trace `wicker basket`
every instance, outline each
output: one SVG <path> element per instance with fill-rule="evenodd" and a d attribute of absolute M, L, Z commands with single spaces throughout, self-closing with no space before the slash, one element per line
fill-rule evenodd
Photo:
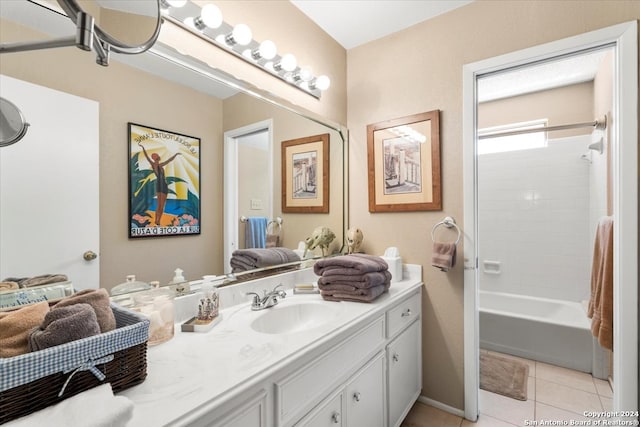
<path fill-rule="evenodd" d="M 116 330 L 106 333 L 12 358 L 0 359 L 0 424 L 4 423 L 40 410 L 75 395 L 104 383 L 110 383 L 115 393 L 145 381 L 147 367 L 146 356 L 149 322 L 146 317 L 112 304 L 112 308 L 116 319 Z M 104 375 L 104 380 L 99 380 L 100 372 Z"/>

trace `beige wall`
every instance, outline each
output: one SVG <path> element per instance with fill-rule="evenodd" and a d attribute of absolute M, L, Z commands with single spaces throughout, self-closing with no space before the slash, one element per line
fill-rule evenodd
<path fill-rule="evenodd" d="M 347 60 L 348 127 L 350 131 L 350 189 L 367 188 L 366 124 L 437 109 L 441 110 L 443 210 L 439 212 L 391 213 L 368 213 L 367 191 L 350 191 L 350 225 L 361 227 L 365 236 L 364 248 L 368 253 L 381 254 L 387 246 L 399 246 L 404 261 L 423 265 L 424 292 L 423 301 L 423 395 L 455 408 L 464 408 L 463 365 L 463 271 L 461 258 L 453 272 L 443 273 L 430 267 L 431 249 L 430 229 L 447 214 L 453 216 L 463 228 L 462 161 L 462 69 L 464 64 L 639 18 L 640 1 L 484 1 L 480 0 L 395 34 L 348 51 Z"/>
<path fill-rule="evenodd" d="M 479 129 L 540 119 L 548 119 L 548 126 L 569 124 L 592 121 L 596 118 L 593 114 L 594 90 L 593 81 L 553 89 L 481 103 L 478 107 L 478 125 Z M 587 127 L 579 129 L 553 132 L 548 137 L 553 139 L 579 135 L 589 134 L 592 130 Z"/>
<path fill-rule="evenodd" d="M 188 279 L 197 279 L 203 275 L 222 272 L 222 177 L 223 163 L 222 140 L 222 101 L 142 72 L 114 61 L 106 68 L 96 65 L 93 54 L 73 48 L 66 48 L 1 55 L 0 73 L 100 102 L 100 145 L 99 150 L 100 164 L 100 287 L 110 288 L 124 281 L 127 274 L 136 274 L 139 279 L 145 281 L 158 280 L 166 284 L 173 276 L 173 270 L 178 267 L 183 269 Z M 128 239 L 128 160 L 127 122 L 132 122 L 201 138 L 201 175 L 202 203 L 201 234 L 196 236 L 167 237 Z M 12 41 L 43 38 L 25 28 L 3 20 L 0 29 L 0 41 Z"/>

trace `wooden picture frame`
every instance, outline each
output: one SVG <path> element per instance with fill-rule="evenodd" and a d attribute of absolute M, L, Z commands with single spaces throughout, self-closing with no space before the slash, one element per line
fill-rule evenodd
<path fill-rule="evenodd" d="M 329 213 L 329 174 L 330 170 L 329 149 L 329 133 L 284 141 L 281 143 L 282 195 L 282 213 Z"/>
<path fill-rule="evenodd" d="M 367 125 L 368 170 L 369 212 L 387 212 L 432 211 L 442 210 L 442 203 L 439 110 L 432 111 Z"/>
<path fill-rule="evenodd" d="M 128 220 L 129 238 L 153 237 L 200 234 L 201 213 L 200 182 L 200 138 L 189 136 L 133 123 L 128 123 L 129 163 L 129 216 Z"/>

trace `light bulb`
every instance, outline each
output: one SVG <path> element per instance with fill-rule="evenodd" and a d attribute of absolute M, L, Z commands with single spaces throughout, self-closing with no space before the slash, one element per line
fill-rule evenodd
<path fill-rule="evenodd" d="M 272 61 L 267 61 L 264 65 L 263 64 L 264 68 L 268 70 L 273 72 L 275 71 L 274 64 Z"/>
<path fill-rule="evenodd" d="M 166 0 L 168 4 L 172 7 L 179 8 L 183 7 L 187 2 L 187 0 Z"/>
<path fill-rule="evenodd" d="M 260 45 L 258 50 L 261 57 L 267 60 L 271 60 L 275 57 L 277 53 L 277 49 L 275 43 L 269 40 L 264 40 Z"/>
<path fill-rule="evenodd" d="M 209 28 L 214 29 L 218 28 L 222 23 L 222 14 L 219 8 L 212 4 L 206 4 L 202 9 L 200 17 L 201 20 L 204 25 Z"/>
<path fill-rule="evenodd" d="M 193 28 L 197 28 L 197 26 L 193 17 L 188 17 L 184 19 L 183 23 L 188 26 Z"/>
<path fill-rule="evenodd" d="M 320 75 L 322 76 L 317 77 L 312 83 L 311 87 L 314 88 L 324 91 L 328 89 L 330 85 L 330 78 L 324 75 Z"/>
<path fill-rule="evenodd" d="M 294 70 L 297 66 L 297 61 L 294 55 L 290 54 L 285 54 L 278 63 L 275 68 L 279 71 L 281 69 L 289 72 Z"/>
<path fill-rule="evenodd" d="M 296 75 L 296 80 L 300 80 L 301 81 L 306 82 L 310 81 L 313 77 L 312 71 L 310 67 L 301 67 L 297 74 Z"/>
<path fill-rule="evenodd" d="M 227 36 L 225 40 L 229 45 L 233 45 L 237 44 L 242 46 L 247 45 L 252 41 L 252 33 L 250 29 L 247 25 L 243 24 L 237 24 L 233 29 L 232 33 Z"/>

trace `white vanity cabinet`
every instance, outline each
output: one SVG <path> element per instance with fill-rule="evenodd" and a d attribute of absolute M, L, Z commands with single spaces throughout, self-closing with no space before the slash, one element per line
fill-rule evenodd
<path fill-rule="evenodd" d="M 327 396 L 314 408 L 293 425 L 298 426 L 395 427 L 399 426 L 419 395 L 422 387 L 421 363 L 421 293 L 416 292 L 386 310 L 385 316 L 377 319 L 356 333 L 329 353 L 320 357 L 311 366 L 292 376 L 295 380 L 306 379 L 296 387 L 297 408 L 306 406 L 301 398 L 305 393 L 304 388 L 317 389 L 318 383 L 330 381 L 332 373 L 345 372 L 359 359 L 361 368 Z M 384 348 L 368 360 L 362 358 L 373 349 L 380 348 L 380 343 L 384 343 Z M 323 371 L 320 366 L 335 366 L 336 362 L 342 366 Z M 380 327 L 384 323 L 385 331 L 382 337 Z M 287 380 L 283 386 L 287 387 L 292 381 Z M 292 425 L 286 422 L 282 426 Z M 282 405 L 278 410 L 282 411 Z"/>
<path fill-rule="evenodd" d="M 409 266 L 404 280 L 393 284 L 388 294 L 369 304 L 350 302 L 331 302 L 322 300 L 318 295 L 290 295 L 269 311 L 253 311 L 244 303 L 225 308 L 223 321 L 206 334 L 177 333 L 171 341 L 150 349 L 148 353 L 148 376 L 144 383 L 121 392 L 135 403 L 132 425 L 175 427 L 292 427 L 296 426 L 398 427 L 421 392 L 421 269 Z M 274 315 L 279 310 L 290 313 L 288 306 L 303 309 L 322 306 L 327 320 L 302 330 L 269 334 L 253 329 L 255 320 Z"/>
<path fill-rule="evenodd" d="M 398 427 L 420 394 L 422 386 L 421 325 L 420 319 L 421 311 L 421 293 L 416 293 L 402 301 L 386 312 L 387 330 L 387 338 L 389 342 L 386 348 L 387 369 L 388 413 L 388 427 Z"/>

